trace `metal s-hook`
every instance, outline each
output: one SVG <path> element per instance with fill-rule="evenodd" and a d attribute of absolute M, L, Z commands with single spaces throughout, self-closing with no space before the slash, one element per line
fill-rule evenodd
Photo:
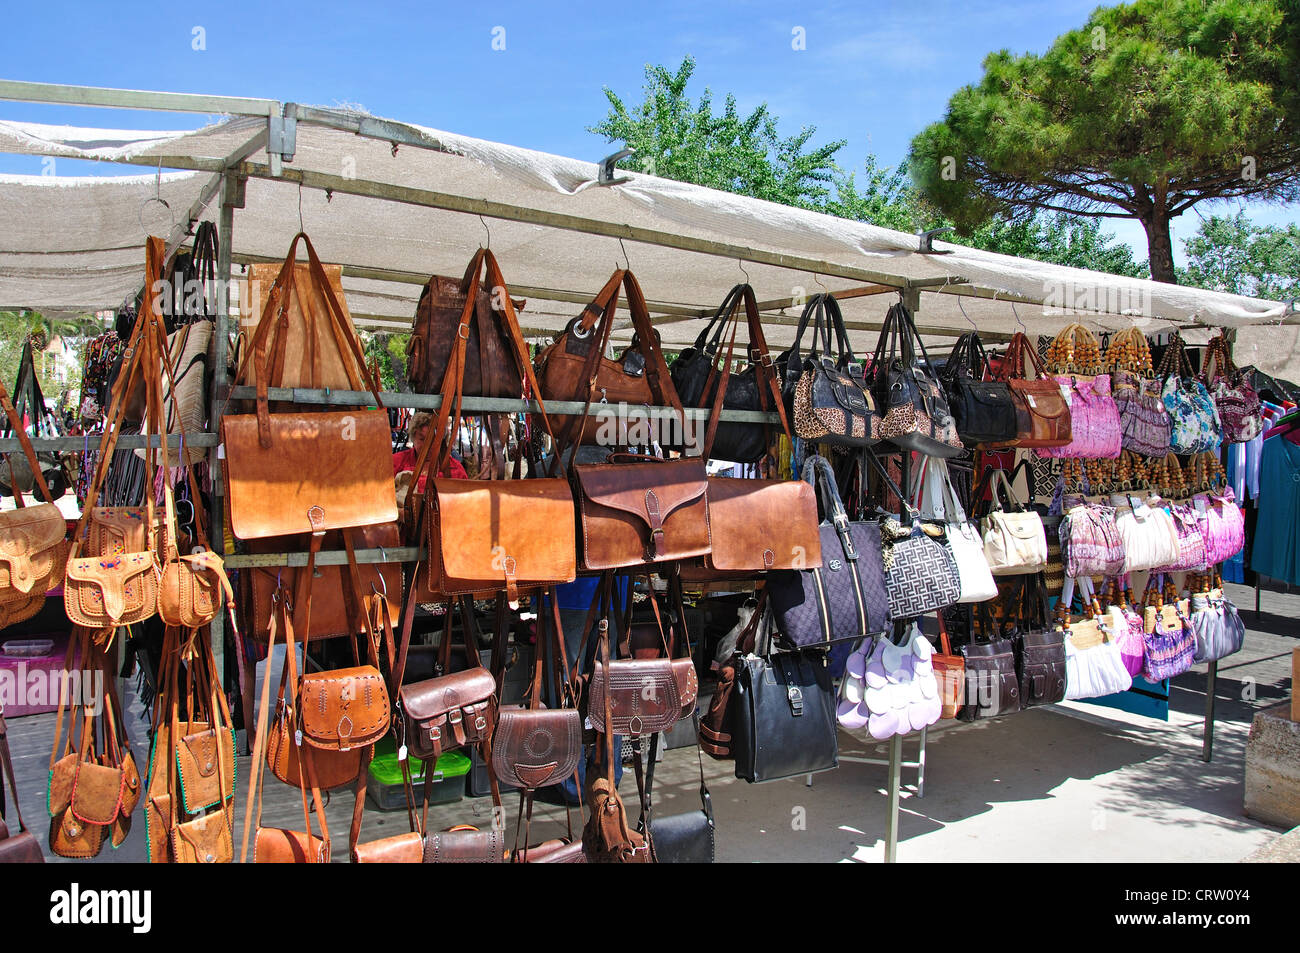
<path fill-rule="evenodd" d="M 305 228 L 303 216 L 302 201 L 303 188 L 300 180 L 298 186 L 298 208 L 300 223 L 300 233 L 305 233 Z"/>
<path fill-rule="evenodd" d="M 142 204 L 138 213 L 138 220 L 142 230 L 147 236 L 151 234 L 150 230 L 143 222 L 143 212 L 150 204 L 155 203 L 161 204 L 168 212 L 171 227 L 169 233 L 175 230 L 175 215 L 169 203 L 161 197 L 161 172 L 162 160 L 160 156 L 155 179 L 155 195 L 146 199 Z"/>
<path fill-rule="evenodd" d="M 479 214 L 480 221 L 484 228 L 487 235 L 487 243 L 486 248 L 490 251 L 491 245 L 491 240 L 490 229 L 485 220 L 483 214 Z"/>
<path fill-rule="evenodd" d="M 624 259 L 622 270 L 630 271 L 630 260 L 622 237 L 619 238 L 620 247 L 623 253 Z M 616 262 L 616 271 L 618 267 Z"/>
<path fill-rule="evenodd" d="M 964 310 L 964 304 L 962 301 L 962 297 L 959 293 L 956 297 L 958 302 L 960 312 L 962 313 L 963 317 L 977 333 L 979 328 Z"/>
<path fill-rule="evenodd" d="M 738 267 L 745 279 L 745 284 L 748 285 L 752 283 L 750 277 L 743 264 L 743 259 L 738 259 Z"/>
<path fill-rule="evenodd" d="M 1016 323 L 1027 336 L 1029 330 L 1022 320 L 1019 316 L 1014 301 L 1012 301 L 1011 304 Z"/>

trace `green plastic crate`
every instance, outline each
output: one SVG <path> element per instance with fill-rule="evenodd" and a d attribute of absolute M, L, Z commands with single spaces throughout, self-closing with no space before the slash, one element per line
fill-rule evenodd
<path fill-rule="evenodd" d="M 393 741 L 386 739 L 376 745 L 376 752 L 369 769 L 367 796 L 378 809 L 386 811 L 405 810 L 406 798 L 401 768 Z M 471 759 L 460 751 L 444 752 L 438 759 L 430 788 L 430 804 L 444 804 L 459 801 L 463 794 L 466 776 L 471 768 Z M 414 793 L 418 806 L 423 800 L 425 763 L 412 757 L 409 761 Z"/>

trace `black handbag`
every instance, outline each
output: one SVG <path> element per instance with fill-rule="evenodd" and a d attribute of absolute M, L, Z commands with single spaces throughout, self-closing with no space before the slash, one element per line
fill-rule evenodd
<path fill-rule="evenodd" d="M 1005 617 L 1012 623 L 1005 633 L 1014 646 L 1022 709 L 1053 704 L 1066 700 L 1066 662 L 1065 631 L 1051 625 L 1046 590 L 1043 584 L 1043 574 L 1019 577 L 1012 585 L 1012 601 L 1019 604 L 1018 610 L 1012 605 Z"/>
<path fill-rule="evenodd" d="M 909 529 L 890 521 L 885 525 L 882 558 L 885 568 L 885 581 L 891 617 L 896 620 L 916 617 L 945 608 L 958 602 L 961 596 L 960 578 L 955 559 L 946 544 L 925 534 L 922 523 L 914 522 Z"/>
<path fill-rule="evenodd" d="M 715 825 L 710 793 L 704 778 L 701 756 L 697 745 L 697 757 L 699 761 L 701 810 L 654 818 L 653 811 L 652 791 L 660 735 L 655 733 L 651 741 L 642 800 L 643 810 L 640 829 L 645 834 L 653 861 L 657 863 L 714 863 L 716 850 Z"/>
<path fill-rule="evenodd" d="M 961 647 L 965 668 L 965 694 L 962 707 L 956 716 L 959 720 L 970 722 L 1020 711 L 1022 706 L 1019 678 L 1017 670 L 1015 646 L 1011 639 L 997 637 L 985 603 L 979 603 L 979 609 L 983 623 L 982 628 L 985 641 L 979 641 L 972 631 L 971 641 Z"/>
<path fill-rule="evenodd" d="M 804 650 L 763 655 L 750 655 L 738 659 L 731 705 L 732 749 L 737 777 L 752 783 L 805 775 L 837 767 L 838 756 L 834 693 L 824 653 Z"/>
<path fill-rule="evenodd" d="M 716 399 L 720 373 L 718 365 L 724 333 L 731 326 L 733 342 L 740 306 L 743 302 L 747 324 L 749 365 L 742 370 L 731 372 L 726 380 L 722 409 L 727 410 L 777 412 L 789 433 L 780 387 L 762 330 L 760 315 L 752 286 L 744 284 L 735 286 L 691 347 L 683 350 L 670 368 L 670 376 L 684 407 L 712 408 Z M 711 454 L 714 458 L 750 464 L 763 458 L 774 436 L 770 423 L 718 422 Z"/>
<path fill-rule="evenodd" d="M 900 448 L 946 458 L 958 456 L 964 451 L 948 402 L 910 313 L 902 303 L 896 303 L 889 308 L 870 367 L 869 386 L 879 412 L 884 415 L 879 425 L 878 437 Z M 920 346 L 920 361 L 915 349 Z"/>
<path fill-rule="evenodd" d="M 799 648 L 824 647 L 834 642 L 852 640 L 885 631 L 891 619 L 882 562 L 880 523 L 848 521 L 829 462 L 814 454 L 805 461 L 802 478 L 820 488 L 825 520 L 819 527 L 823 565 L 802 570 L 776 570 L 769 572 L 766 587 L 777 625 L 786 643 Z"/>
<path fill-rule="evenodd" d="M 1009 385 L 1002 381 L 985 381 L 987 360 L 978 332 L 967 332 L 959 337 L 943 368 L 940 377 L 960 438 L 967 446 L 1004 443 L 1015 440 L 1017 431 L 1016 410 Z"/>
<path fill-rule="evenodd" d="M 878 442 L 878 423 L 871 397 L 867 390 L 862 369 L 851 349 L 837 300 L 829 294 L 818 294 L 810 298 L 801 316 L 792 348 L 777 359 L 777 367 L 782 379 L 782 394 L 796 434 L 806 440 L 855 447 L 865 447 Z M 800 359 L 801 342 L 811 320 L 813 330 L 812 348 L 805 359 Z"/>

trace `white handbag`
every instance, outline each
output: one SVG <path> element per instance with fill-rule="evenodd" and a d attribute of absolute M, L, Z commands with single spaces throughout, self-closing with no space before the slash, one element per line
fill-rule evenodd
<path fill-rule="evenodd" d="M 982 520 L 983 548 L 986 561 L 993 576 L 1035 573 L 1043 570 L 1047 563 L 1047 544 L 1044 526 L 1038 513 L 1026 510 L 1016 498 L 1004 471 L 992 470 L 992 497 L 994 509 Z M 1004 510 L 998 491 L 999 482 L 1004 487 L 1011 511 Z"/>
<path fill-rule="evenodd" d="M 946 541 L 957 566 L 961 595 L 958 603 L 978 603 L 994 598 L 998 595 L 997 587 L 985 555 L 984 544 L 977 527 L 969 521 L 957 498 L 951 483 L 946 461 L 941 458 L 925 458 L 922 462 L 913 485 L 913 496 L 922 518 L 944 523 Z"/>
<path fill-rule="evenodd" d="M 1177 564 L 1179 555 L 1177 531 L 1172 517 L 1167 510 L 1138 495 L 1120 493 L 1111 495 L 1111 502 L 1116 508 L 1116 520 L 1125 552 L 1124 573 L 1139 572 Z"/>
<path fill-rule="evenodd" d="M 1066 700 L 1076 700 L 1099 697 L 1129 690 L 1132 686 L 1132 677 L 1125 666 L 1113 625 L 1111 614 L 1098 611 L 1092 621 L 1097 625 L 1079 624 L 1068 626 L 1065 640 L 1066 658 Z M 1086 603 L 1091 603 L 1096 611 L 1101 608 L 1096 604 L 1091 578 L 1083 577 L 1078 581 Z M 1074 579 L 1067 577 L 1061 603 L 1068 606 L 1073 597 Z"/>

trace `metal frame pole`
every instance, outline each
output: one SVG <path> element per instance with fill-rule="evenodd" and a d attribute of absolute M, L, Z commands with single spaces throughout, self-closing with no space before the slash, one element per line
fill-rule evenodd
<path fill-rule="evenodd" d="M 233 224 L 238 182 L 228 173 L 222 176 L 220 213 L 218 226 L 217 305 L 215 310 L 214 345 L 210 423 L 213 432 L 220 433 L 220 421 L 228 388 L 226 373 L 227 358 Z M 218 553 L 225 555 L 223 464 L 219 444 L 218 451 L 209 455 L 209 471 L 212 481 L 211 508 L 209 522 L 212 545 Z M 209 631 L 218 673 L 224 673 L 224 614 L 219 612 L 214 618 Z M 241 698 L 252 694 L 252 686 L 245 686 L 241 677 Z M 246 739 L 251 735 L 251 727 L 245 718 Z M 243 707 L 246 717 L 251 707 L 246 702 Z"/>
<path fill-rule="evenodd" d="M 1217 677 L 1217 659 L 1209 663 L 1207 675 L 1205 720 L 1203 734 L 1202 761 L 1208 763 L 1212 760 L 1214 728 L 1215 724 L 1215 697 Z"/>

